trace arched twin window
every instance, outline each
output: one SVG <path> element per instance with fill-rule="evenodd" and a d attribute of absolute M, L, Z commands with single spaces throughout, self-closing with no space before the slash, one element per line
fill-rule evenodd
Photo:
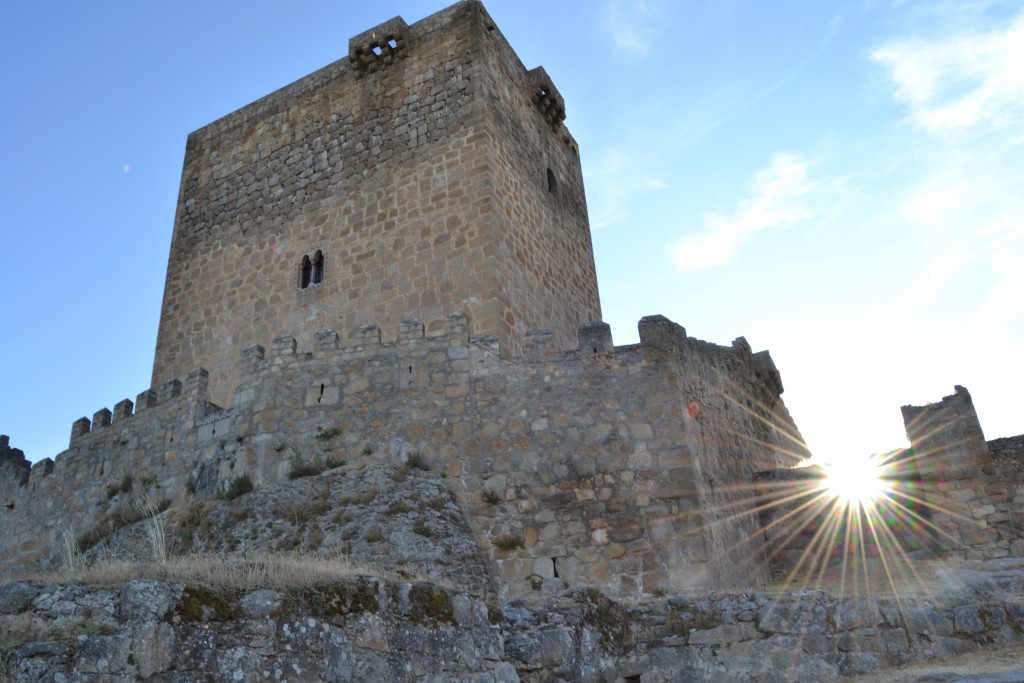
<path fill-rule="evenodd" d="M 304 256 L 301 263 L 300 278 L 300 288 L 305 289 L 312 285 L 318 284 L 323 280 L 324 270 L 324 256 L 319 249 L 315 254 L 311 260 L 308 255 Z"/>

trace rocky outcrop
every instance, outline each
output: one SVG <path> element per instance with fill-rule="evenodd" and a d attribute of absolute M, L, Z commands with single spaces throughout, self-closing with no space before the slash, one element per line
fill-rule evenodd
<path fill-rule="evenodd" d="M 934 577 L 950 589 L 925 597 L 837 599 L 824 592 L 810 590 L 774 595 L 750 593 L 668 598 L 630 606 L 615 603 L 593 589 L 576 589 L 535 604 L 509 603 L 499 609 L 486 598 L 432 584 L 359 577 L 328 584 L 247 589 L 135 580 L 115 589 L 17 582 L 0 587 L 0 679 L 14 683 L 94 681 L 366 681 L 611 681 L 653 683 L 676 681 L 824 681 L 1021 641 L 1024 630 L 1024 567 L 1005 564 L 974 570 L 947 570 Z"/>

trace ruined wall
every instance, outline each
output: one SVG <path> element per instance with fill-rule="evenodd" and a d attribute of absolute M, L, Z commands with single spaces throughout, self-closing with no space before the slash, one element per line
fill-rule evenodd
<path fill-rule="evenodd" d="M 906 559 L 948 552 L 971 558 L 1024 557 L 1024 435 L 986 442 L 969 392 L 959 385 L 954 393 L 933 404 L 901 408 L 912 447 L 877 456 L 888 491 L 884 497 L 863 508 L 849 505 L 827 492 L 827 471 L 818 467 L 760 472 L 755 474 L 759 515 L 773 576 L 812 579 L 817 571 L 837 568 L 853 558 L 855 563 L 888 555 L 888 561 L 900 567 Z"/>
<path fill-rule="evenodd" d="M 1024 461 L 1024 435 L 1019 435 L 1015 437 L 1007 437 L 991 440 L 987 442 L 988 449 L 993 458 L 998 459 L 1004 458 L 1008 460 L 1015 459 Z"/>
<path fill-rule="evenodd" d="M 203 366 L 210 371 L 212 400 L 227 405 L 236 382 L 235 363 L 241 349 L 253 344 L 267 345 L 285 330 L 309 347 L 317 330 L 328 328 L 350 331 L 372 322 L 390 331 L 409 315 L 422 319 L 430 332 L 442 330 L 444 316 L 464 310 L 480 333 L 498 337 L 507 353 L 516 353 L 527 328 L 551 328 L 561 349 L 575 347 L 575 329 L 601 316 L 576 147 L 562 126 L 557 136 L 532 101 L 532 81 L 479 2 L 467 0 L 408 27 L 399 17 L 351 39 L 349 56 L 191 134 L 187 144 L 151 386 Z M 318 253 L 324 257 L 322 281 L 302 287 L 301 261 Z M 562 183 L 554 195 L 546 189 L 548 167 Z M 524 145 L 515 164 L 502 151 Z"/>
<path fill-rule="evenodd" d="M 932 515 L 935 543 L 944 550 L 966 551 L 969 556 L 999 557 L 1024 554 L 1024 464 L 1010 453 L 1020 437 L 1001 441 L 996 446 L 998 457 L 988 448 L 971 397 L 965 387 L 957 386 L 953 395 L 944 397 L 940 402 L 923 406 L 906 406 L 902 408 L 907 434 L 913 446 L 913 463 L 920 477 L 922 495 Z"/>
<path fill-rule="evenodd" d="M 757 583 L 764 578 L 763 550 L 746 542 L 758 522 L 747 496 L 752 471 L 793 464 L 792 443 L 801 441 L 774 387 L 761 378 L 745 341 L 724 348 L 689 338 L 681 327 L 657 315 L 640 321 L 641 344 L 614 348 L 607 324 L 582 327 L 579 350 L 559 352 L 550 333 L 529 336 L 522 358 L 508 359 L 492 338 L 471 338 L 465 315 L 448 316 L 443 334 L 425 337 L 423 322 L 403 323 L 394 342 L 381 344 L 380 328 L 366 325 L 343 343 L 332 330 L 316 334 L 313 348 L 300 350 L 294 337 L 279 338 L 267 353 L 260 346 L 247 349 L 235 372 L 240 381 L 232 407 L 223 410 L 209 401 L 206 371 L 193 371 L 184 382 L 167 382 L 159 394 L 143 392 L 133 414 L 130 400 L 74 424 L 70 447 L 46 470 L 37 465 L 25 486 L 16 487 L 13 510 L 0 510 L 0 556 L 9 567 L 57 562 L 57 542 L 64 529 L 86 530 L 142 493 L 183 504 L 191 496 L 214 496 L 245 472 L 260 486 L 285 479 L 293 460 L 332 456 L 350 461 L 397 465 L 416 454 L 443 478 L 462 506 L 508 597 L 578 585 L 595 586 L 619 596 L 692 587 Z M 324 433 L 331 434 L 329 454 L 324 448 Z"/>

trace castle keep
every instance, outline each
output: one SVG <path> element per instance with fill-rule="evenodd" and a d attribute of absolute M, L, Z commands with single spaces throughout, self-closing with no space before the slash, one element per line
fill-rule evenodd
<path fill-rule="evenodd" d="M 191 134 L 187 143 L 152 378 L 154 386 L 202 366 L 211 372 L 211 394 L 218 403 L 230 404 L 237 379 L 233 367 L 242 350 L 286 331 L 307 347 L 319 329 L 336 329 L 346 335 L 366 324 L 376 324 L 389 335 L 406 318 L 422 319 L 429 334 L 442 331 L 444 316 L 464 311 L 476 334 L 496 337 L 507 355 L 519 354 L 527 330 L 549 328 L 559 348 L 574 348 L 579 325 L 602 319 L 578 151 L 566 127 L 562 98 L 542 67 L 527 72 L 480 4 L 467 1 L 410 26 L 398 17 L 349 40 L 349 56 Z"/>
<path fill-rule="evenodd" d="M 117 486 L 129 475 L 127 490 L 169 501 L 173 510 L 222 494 L 243 473 L 259 488 L 285 480 L 295 462 L 329 457 L 385 470 L 414 459 L 426 463 L 458 503 L 504 597 L 553 592 L 565 586 L 591 586 L 621 597 L 765 582 L 770 561 L 750 489 L 755 473 L 792 466 L 810 455 L 783 402 L 781 377 L 767 352 L 754 353 L 741 336 L 728 347 L 702 342 L 660 315 L 639 321 L 640 344 L 616 347 L 601 312 L 577 145 L 564 125 L 565 104 L 543 68 L 525 69 L 479 2 L 467 0 L 410 26 L 398 17 L 350 39 L 348 56 L 189 135 L 172 241 L 151 388 L 74 423 L 67 451 L 32 465 L 4 437 L 0 442 L 0 569 L 48 567 L 57 563 L 59 542 L 71 530 L 89 530 L 125 504 Z M 1002 552 L 1010 544 L 1005 526 L 964 543 Z M 1002 522 L 1013 494 L 1005 491 L 992 525 Z"/>

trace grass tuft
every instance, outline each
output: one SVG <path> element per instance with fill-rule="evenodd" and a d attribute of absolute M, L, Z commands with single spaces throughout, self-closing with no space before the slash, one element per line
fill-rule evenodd
<path fill-rule="evenodd" d="M 233 478 L 224 494 L 224 498 L 228 500 L 232 500 L 252 491 L 254 487 L 252 482 L 248 474 L 243 474 Z"/>
<path fill-rule="evenodd" d="M 496 547 L 502 550 L 507 551 L 523 548 L 525 544 L 524 539 L 521 537 L 507 535 L 495 539 L 494 544 Z"/>
<path fill-rule="evenodd" d="M 421 453 L 415 452 L 408 455 L 405 462 L 405 466 L 410 469 L 418 469 L 424 471 L 429 470 L 429 467 Z"/>

